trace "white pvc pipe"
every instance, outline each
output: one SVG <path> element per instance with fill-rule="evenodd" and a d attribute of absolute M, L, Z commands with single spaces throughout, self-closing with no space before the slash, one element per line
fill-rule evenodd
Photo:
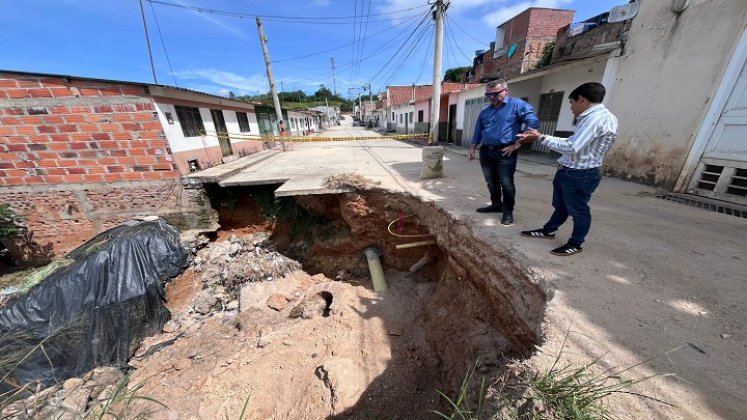
<path fill-rule="evenodd" d="M 409 243 L 396 245 L 395 248 L 398 249 L 405 249 L 423 246 L 431 245 L 436 243 L 436 241 L 431 240 L 429 241 L 424 241 Z"/>
<path fill-rule="evenodd" d="M 369 270 L 375 292 L 384 292 L 388 290 L 388 288 L 379 256 L 379 254 L 376 249 L 372 247 L 369 247 L 363 250 L 367 259 Z"/>

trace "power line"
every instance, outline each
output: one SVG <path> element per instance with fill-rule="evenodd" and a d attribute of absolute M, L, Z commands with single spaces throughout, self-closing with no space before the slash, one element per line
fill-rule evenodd
<path fill-rule="evenodd" d="M 208 13 L 218 15 L 230 16 L 242 18 L 253 18 L 260 17 L 264 20 L 268 20 L 281 19 L 290 21 L 293 20 L 305 21 L 312 20 L 349 20 L 356 17 L 344 16 L 312 17 L 284 16 L 265 16 L 253 14 L 215 9 L 192 6 L 156 0 L 146 0 L 151 3 L 185 9 L 192 10 L 201 13 Z M 400 13 L 410 11 L 421 9 L 429 5 L 423 5 L 410 8 L 370 15 L 375 17 L 382 16 L 389 16 Z"/>
<path fill-rule="evenodd" d="M 384 65 L 366 84 L 369 84 L 384 70 L 399 53 L 409 41 L 412 37 L 426 20 L 426 19 L 430 17 L 430 12 L 425 14 L 411 34 L 407 38 L 400 47 Z"/>
<path fill-rule="evenodd" d="M 413 84 L 417 84 L 425 67 L 425 65 L 427 61 L 431 54 L 431 50 L 433 42 L 433 38 L 429 38 L 428 46 L 426 49 L 426 54 L 424 55 L 424 59 L 419 72 L 418 75 L 413 83 Z"/>
<path fill-rule="evenodd" d="M 177 84 L 174 73 L 173 68 L 171 64 L 165 43 L 162 33 L 160 29 L 160 25 L 154 8 L 152 2 L 150 5 L 154 18 L 159 36 L 164 52 L 171 74 L 175 87 Z"/>
<path fill-rule="evenodd" d="M 389 78 L 385 81 L 384 86 L 388 85 L 390 81 L 394 79 L 400 69 L 408 60 L 412 55 L 412 53 L 416 50 L 422 39 L 425 34 L 430 32 L 429 30 L 433 24 L 429 24 L 421 30 L 417 38 L 410 49 L 410 54 L 406 55 L 403 55 L 398 66 L 394 70 Z"/>
<path fill-rule="evenodd" d="M 467 54 L 464 53 L 464 52 L 457 41 L 453 31 L 449 31 L 449 27 L 445 24 L 449 22 L 456 24 L 456 23 L 449 20 L 444 15 L 444 32 L 446 32 L 447 40 L 450 35 L 454 46 L 471 64 L 472 60 Z"/>
<path fill-rule="evenodd" d="M 461 27 L 456 21 L 452 21 L 456 27 L 469 36 L 474 39 L 478 42 L 482 44 L 483 44 L 486 42 L 475 37 Z"/>
<path fill-rule="evenodd" d="M 352 42 L 343 45 L 322 51 L 318 52 L 295 57 L 273 60 L 273 63 L 277 63 L 311 57 L 317 55 L 325 54 L 329 52 L 338 50 L 349 46 L 355 44 Z M 411 23 L 416 19 L 412 19 L 408 21 L 403 21 L 393 26 L 387 28 L 370 36 L 367 38 L 372 38 L 385 32 L 407 23 Z"/>

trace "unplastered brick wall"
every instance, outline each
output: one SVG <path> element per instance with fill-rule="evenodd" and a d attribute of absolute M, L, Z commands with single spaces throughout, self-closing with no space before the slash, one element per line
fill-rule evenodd
<path fill-rule="evenodd" d="M 177 180 L 166 181 L 119 183 L 108 185 L 102 184 L 51 186 L 7 187 L 0 198 L 0 203 L 8 204 L 17 212 L 24 215 L 33 241 L 42 246 L 52 245 L 54 252 L 59 255 L 75 248 L 102 231 L 138 216 L 153 215 L 168 215 L 186 210 L 195 211 L 184 200 L 181 184 Z"/>
<path fill-rule="evenodd" d="M 49 77 L 27 76 L 0 73 L 0 135 L 2 139 L 0 150 L 0 185 L 11 186 L 67 183 L 110 182 L 133 180 L 157 180 L 178 178 L 178 174 L 172 166 L 168 143 L 164 136 L 152 102 L 143 86 Z"/>
<path fill-rule="evenodd" d="M 153 214 L 162 215 L 195 211 L 184 199 L 179 174 L 172 165 L 172 156 L 146 86 L 141 85 L 94 80 L 0 72 L 0 191 L 0 203 L 8 204 L 25 217 L 34 241 L 43 247 L 51 243 L 56 254 L 67 252 L 105 229 L 137 216 Z"/>

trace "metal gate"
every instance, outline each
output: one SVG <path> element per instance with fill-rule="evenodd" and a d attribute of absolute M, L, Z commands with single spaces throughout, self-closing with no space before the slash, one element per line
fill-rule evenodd
<path fill-rule="evenodd" d="M 484 97 L 480 97 L 476 98 L 465 100 L 465 112 L 463 128 L 462 145 L 466 145 L 470 144 L 474 131 L 476 122 L 480 112 L 489 104 L 489 100 Z"/>
<path fill-rule="evenodd" d="M 564 95 L 564 92 L 553 92 L 549 93 L 541 94 L 538 109 L 538 117 L 540 120 L 540 126 L 538 130 L 543 134 L 553 135 L 557 127 L 558 118 Z M 531 150 L 545 153 L 550 153 L 551 151 L 548 147 L 544 146 L 539 142 L 533 142 L 532 145 Z"/>

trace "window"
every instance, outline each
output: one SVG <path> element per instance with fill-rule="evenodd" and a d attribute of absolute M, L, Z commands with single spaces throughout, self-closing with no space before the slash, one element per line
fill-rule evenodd
<path fill-rule="evenodd" d="M 180 123 L 183 133 L 185 137 L 192 137 L 199 136 L 201 132 L 204 132 L 204 125 L 198 108 L 194 107 L 179 106 L 175 106 L 177 117 Z"/>
<path fill-rule="evenodd" d="M 236 112 L 237 119 L 239 124 L 239 129 L 242 133 L 251 131 L 247 113 L 243 112 Z"/>
<path fill-rule="evenodd" d="M 396 113 L 392 112 L 392 121 L 396 121 L 395 114 Z"/>
<path fill-rule="evenodd" d="M 496 58 L 506 54 L 508 48 L 504 48 L 504 37 L 505 29 L 502 25 L 496 29 L 496 35 L 494 45 L 494 58 Z"/>
<path fill-rule="evenodd" d="M 413 120 L 414 112 L 409 112 L 409 122 L 412 123 L 413 123 Z"/>
<path fill-rule="evenodd" d="M 418 113 L 418 122 L 423 122 L 424 120 L 424 112 L 423 110 L 419 110 Z"/>

